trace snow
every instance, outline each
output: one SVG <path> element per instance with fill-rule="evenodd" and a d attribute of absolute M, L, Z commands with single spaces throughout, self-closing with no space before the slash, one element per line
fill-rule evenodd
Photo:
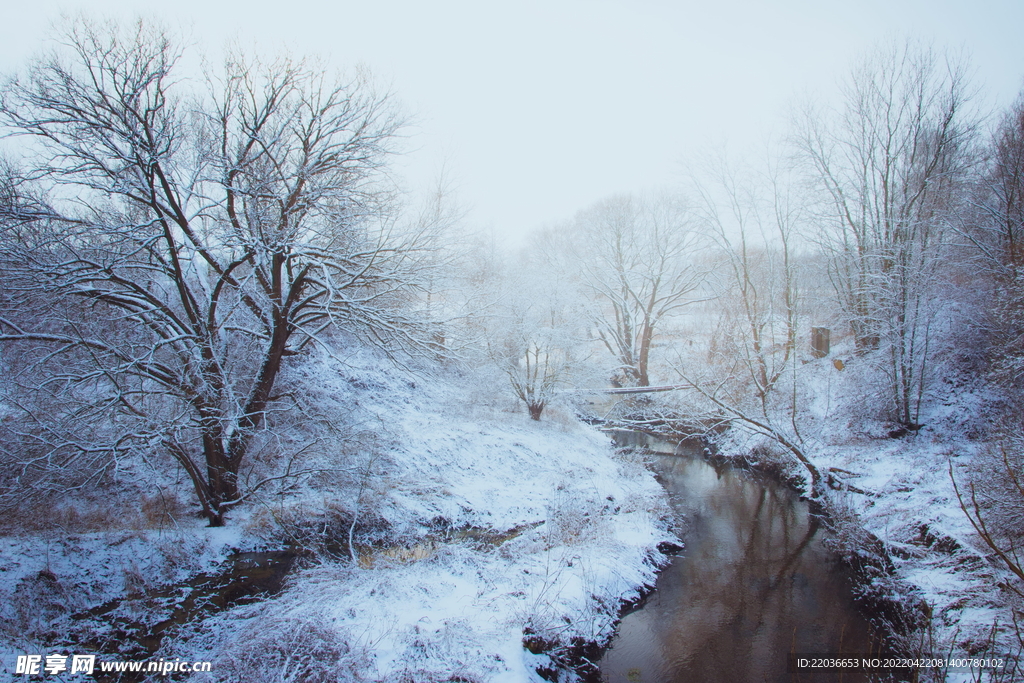
<path fill-rule="evenodd" d="M 214 662 L 211 673 L 192 675 L 198 681 L 331 680 L 533 682 L 573 643 L 608 641 L 621 604 L 654 583 L 662 542 L 675 540 L 668 530 L 665 494 L 637 456 L 612 450 L 608 437 L 552 407 L 540 423 L 510 410 L 497 387 L 489 391 L 453 372 L 430 375 L 397 368 L 366 351 L 354 351 L 342 359 L 321 355 L 293 371 L 309 388 L 310 420 L 332 415 L 353 442 L 324 448 L 318 457 L 340 473 L 330 486 L 305 485 L 272 502 L 267 499 L 233 512 L 225 529 L 205 529 L 199 520 L 172 528 L 0 538 L 0 591 L 5 627 L 0 633 L 8 673 L 16 653 L 44 653 L 38 634 L 70 625 L 69 616 L 133 592 L 177 583 L 214 569 L 236 551 L 280 547 L 283 520 L 317 521 L 328 507 L 367 522 L 378 535 L 355 548 L 357 560 L 320 553 L 289 575 L 284 589 L 272 598 L 231 608 L 188 624 L 163 643 L 156 657 Z M 993 399 L 980 388 L 951 379 L 934 390 L 921 432 L 896 439 L 887 436 L 892 426 L 870 411 L 871 359 L 836 344 L 831 357 L 808 362 L 799 369 L 803 402 L 797 418 L 813 463 L 865 493 L 830 491 L 832 509 L 888 545 L 897 576 L 877 588 L 930 605 L 934 654 L 967 652 L 986 642 L 994 624 L 1012 620 L 997 592 L 1006 573 L 990 559 L 956 500 L 948 469 L 964 470 L 986 447 L 970 426 Z M 724 446 L 737 454 L 755 445 L 735 431 Z M 844 359 L 842 372 L 831 363 L 833 357 Z"/>
<path fill-rule="evenodd" d="M 427 378 L 391 366 L 369 353 L 355 353 L 342 360 L 323 356 L 301 369 L 318 383 L 322 410 L 349 408 L 348 423 L 373 426 L 373 443 L 344 464 L 362 483 L 332 492 L 304 488 L 285 502 L 301 515 L 332 495 L 340 508 L 382 523 L 383 536 L 375 546 L 357 546 L 358 560 L 322 557 L 289 575 L 284 591 L 269 599 L 228 609 L 189 626 L 164 641 L 158 657 L 214 661 L 210 675 L 194 674 L 196 680 L 301 680 L 319 666 L 343 679 L 386 681 L 414 680 L 539 681 L 536 668 L 551 665 L 551 656 L 577 639 L 602 642 L 610 638 L 622 599 L 630 600 L 655 581 L 659 543 L 671 540 L 664 492 L 638 458 L 614 452 L 608 437 L 555 411 L 541 423 L 469 399 L 469 392 L 452 376 Z M 20 581 L 48 567 L 61 585 L 78 592 L 74 612 L 98 605 L 131 589 L 131 575 L 145 576 L 147 585 L 167 585 L 210 568 L 232 551 L 272 546 L 274 535 L 258 505 L 233 513 L 226 529 L 188 528 L 160 534 L 149 531 L 80 535 L 41 545 L 39 537 L 0 540 L 5 604 Z M 8 665 L 15 653 L 43 653 L 43 647 L 7 633 Z M 534 654 L 523 647 L 528 635 L 548 643 L 548 653 Z"/>
<path fill-rule="evenodd" d="M 0 538 L 0 630 L 0 655 L 7 673 L 14 672 L 16 654 L 43 654 L 45 648 L 31 636 L 51 630 L 65 633 L 70 626 L 69 616 L 154 586 L 180 583 L 198 573 L 214 569 L 242 544 L 239 529 L 214 529 L 198 527 L 186 530 L 99 532 L 58 536 L 26 535 Z"/>

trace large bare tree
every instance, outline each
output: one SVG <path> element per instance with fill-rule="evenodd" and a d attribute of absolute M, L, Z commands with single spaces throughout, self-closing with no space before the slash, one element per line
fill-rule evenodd
<path fill-rule="evenodd" d="M 3 87 L 0 120 L 21 143 L 22 167 L 4 191 L 2 260 L 4 287 L 0 339 L 21 370 L 8 381 L 48 395 L 43 402 L 22 402 L 24 427 L 15 432 L 25 453 L 18 478 L 22 484 L 90 457 L 99 466 L 133 450 L 167 454 L 186 471 L 210 525 L 223 525 L 226 513 L 261 485 L 258 481 L 243 491 L 238 480 L 254 440 L 283 406 L 276 385 L 288 358 L 338 328 L 380 342 L 429 347 L 431 338 L 408 312 L 417 287 L 416 272 L 426 248 L 423 231 L 398 231 L 381 174 L 401 124 L 389 96 L 375 92 L 366 79 L 340 80 L 328 75 L 321 65 L 284 59 L 267 63 L 234 54 L 202 84 L 190 83 L 177 66 L 182 53 L 165 33 L 142 22 L 126 28 L 78 21 L 63 33 L 60 47 Z"/>
<path fill-rule="evenodd" d="M 568 232 L 584 285 L 596 301 L 594 321 L 599 339 L 616 360 L 618 382 L 643 387 L 650 385 L 650 358 L 656 332 L 664 321 L 692 303 L 705 275 L 700 263 L 701 242 L 695 232 L 687 208 L 679 198 L 666 195 L 658 198 L 616 197 L 601 202 L 578 215 Z"/>

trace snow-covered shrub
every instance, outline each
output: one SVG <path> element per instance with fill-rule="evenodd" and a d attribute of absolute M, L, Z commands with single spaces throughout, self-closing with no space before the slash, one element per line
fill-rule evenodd
<path fill-rule="evenodd" d="M 870 553 L 870 535 L 864 530 L 863 523 L 858 514 L 852 496 L 847 492 L 830 490 L 827 495 L 827 514 L 825 522 L 831 532 L 825 541 L 828 546 L 848 561 L 860 554 Z"/>
<path fill-rule="evenodd" d="M 254 616 L 217 655 L 213 660 L 210 674 L 193 676 L 193 681 L 213 681 L 227 683 L 331 683 L 343 680 L 353 680 L 356 660 L 367 656 L 349 645 L 347 635 L 333 626 L 331 619 L 322 614 L 306 614 L 299 616 L 275 615 Z"/>
<path fill-rule="evenodd" d="M 65 584 L 51 570 L 43 569 L 19 580 L 5 605 L 0 610 L 0 628 L 6 638 L 38 637 L 43 636 L 54 627 L 57 620 L 65 616 L 76 606 L 80 606 L 81 602 L 73 588 Z"/>
<path fill-rule="evenodd" d="M 550 502 L 547 506 L 546 526 L 550 543 L 554 545 L 572 545 L 585 543 L 600 532 L 604 515 L 610 510 L 607 501 L 596 500 L 597 491 L 573 488 L 567 482 L 562 482 L 556 488 Z"/>

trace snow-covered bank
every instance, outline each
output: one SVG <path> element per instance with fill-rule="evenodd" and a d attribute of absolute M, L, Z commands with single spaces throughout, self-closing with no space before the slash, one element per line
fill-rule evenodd
<path fill-rule="evenodd" d="M 830 357 L 809 362 L 800 368 L 800 394 L 803 400 L 796 415 L 806 454 L 830 484 L 825 505 L 840 534 L 839 544 L 844 552 L 878 553 L 872 535 L 884 544 L 884 558 L 875 558 L 892 567 L 894 573 L 872 572 L 862 590 L 907 605 L 922 630 L 909 634 L 904 646 L 930 656 L 1021 655 L 1007 585 L 1014 579 L 977 534 L 955 494 L 953 473 L 962 494 L 981 460 L 1000 444 L 988 441 L 992 409 L 998 399 L 982 381 L 944 369 L 946 380 L 934 382 L 921 411 L 919 431 L 909 431 L 881 418 L 878 397 L 873 393 L 876 357 L 854 354 L 851 349 L 841 345 Z M 747 439 L 734 430 L 722 444 L 723 455 L 737 455 L 771 468 L 788 457 L 762 438 Z M 932 672 L 946 680 L 974 680 L 969 674 Z M 788 471 L 800 478 L 804 471 L 793 464 Z"/>
<path fill-rule="evenodd" d="M 532 655 L 522 647 L 526 631 L 565 645 L 578 637 L 597 641 L 608 638 L 620 603 L 654 580 L 658 543 L 670 539 L 663 523 L 663 492 L 641 463 L 612 454 L 608 438 L 574 423 L 536 422 L 461 403 L 456 392 L 400 387 L 393 376 L 359 372 L 355 382 L 370 388 L 357 394 L 364 408 L 387 416 L 390 446 L 386 489 L 376 489 L 361 501 L 394 528 L 441 519 L 452 529 L 469 526 L 522 532 L 498 544 L 457 541 L 424 544 L 406 560 L 379 557 L 363 564 L 330 563 L 302 571 L 281 596 L 253 607 L 232 611 L 203 625 L 175 654 L 196 659 L 214 658 L 215 680 L 279 680 L 296 666 L 323 667 L 324 674 L 341 669 L 357 680 L 536 681 L 535 667 L 551 665 L 546 656 Z M 301 663 L 273 644 L 298 637 L 311 639 L 322 647 L 335 646 L 331 658 Z"/>
<path fill-rule="evenodd" d="M 229 530 L 212 532 L 200 526 L 168 532 L 93 534 L 90 543 L 51 542 L 48 554 L 26 550 L 45 547 L 40 538 L 4 539 L 3 566 L 17 565 L 17 575 L 4 582 L 5 600 L 47 571 L 62 591 L 80 593 L 73 606 L 52 615 L 50 624 L 28 640 L 5 633 L 7 653 L 48 653 L 70 616 L 131 590 L 131 575 L 142 574 L 148 586 L 179 581 L 234 549 L 268 548 L 334 512 L 353 526 L 354 547 L 332 555 L 324 550 L 288 577 L 284 591 L 267 600 L 231 608 L 185 626 L 163 641 L 156 657 L 213 661 L 207 680 L 537 681 L 537 667 L 554 668 L 560 645 L 608 639 L 620 605 L 654 581 L 660 542 L 671 541 L 663 491 L 639 460 L 615 454 L 607 437 L 568 418 L 538 422 L 472 401 L 452 381 L 424 378 L 389 368 L 371 356 L 355 354 L 343 363 L 325 358 L 305 368 L 319 379 L 321 412 L 335 411 L 365 436 L 334 468 L 331 490 L 315 481 L 233 513 Z M 555 645 L 551 654 L 531 654 L 522 644 L 528 634 Z M 189 557 L 178 563 L 161 560 L 166 546 Z M 86 593 L 77 588 L 107 576 L 102 587 Z M 318 468 L 329 460 L 329 454 L 318 456 Z"/>

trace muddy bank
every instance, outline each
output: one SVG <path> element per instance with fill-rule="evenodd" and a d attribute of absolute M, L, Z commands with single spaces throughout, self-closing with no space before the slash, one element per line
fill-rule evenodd
<path fill-rule="evenodd" d="M 67 637 L 50 645 L 65 646 L 127 660 L 148 660 L 157 654 L 165 638 L 172 637 L 184 625 L 198 621 L 229 608 L 265 599 L 278 593 L 284 588 L 286 577 L 300 559 L 306 555 L 302 551 L 287 549 L 261 552 L 240 552 L 230 555 L 218 571 L 201 573 L 182 583 L 157 588 L 115 599 L 85 611 L 70 615 L 72 627 Z M 144 679 L 144 674 L 121 673 L 108 675 L 96 674 L 96 680 L 136 681 Z"/>

